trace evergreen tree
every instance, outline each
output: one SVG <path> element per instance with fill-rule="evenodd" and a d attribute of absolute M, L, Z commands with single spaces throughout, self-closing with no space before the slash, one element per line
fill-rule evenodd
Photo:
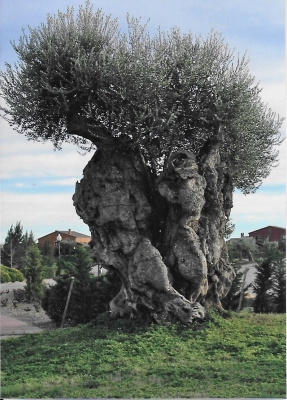
<path fill-rule="evenodd" d="M 54 263 L 55 259 L 54 258 L 54 248 L 50 243 L 49 241 L 46 241 L 42 244 L 44 245 L 39 246 L 40 251 L 43 258 L 43 260 L 44 264 L 48 267 L 51 267 Z"/>
<path fill-rule="evenodd" d="M 96 277 L 91 273 L 92 263 L 92 259 L 87 249 L 82 246 L 76 248 L 74 255 L 61 257 L 59 263 L 59 269 L 61 272 L 55 279 L 57 283 L 50 288 L 46 289 L 44 298 L 42 302 L 42 306 L 47 313 L 56 323 L 60 324 L 65 307 L 72 276 L 75 278 L 73 288 L 67 313 L 67 321 L 73 325 L 89 322 L 99 314 L 108 311 L 109 303 L 118 292 L 121 286 L 120 281 L 115 272 L 109 272 L 105 275 Z"/>
<path fill-rule="evenodd" d="M 1 259 L 3 264 L 12 268 L 17 268 L 22 269 L 25 255 L 25 246 L 24 242 L 25 236 L 23 233 L 23 228 L 20 222 L 17 221 L 14 227 L 13 223 L 9 229 L 2 249 L 2 255 Z"/>
<path fill-rule="evenodd" d="M 254 312 L 259 313 L 267 313 L 272 311 L 272 297 L 273 277 L 274 269 L 272 259 L 268 258 L 263 260 L 256 266 L 256 270 L 255 279 L 253 285 L 253 290 L 256 296 L 254 303 Z"/>
<path fill-rule="evenodd" d="M 277 243 L 264 242 L 264 244 L 261 250 L 261 257 L 258 261 L 256 277 L 253 286 L 256 297 L 254 305 L 254 312 L 273 312 L 284 313 L 286 310 L 286 279 L 285 254 L 278 247 Z"/>
<path fill-rule="evenodd" d="M 37 244 L 31 244 L 27 250 L 27 253 L 25 259 L 25 268 L 23 269 L 23 273 L 26 279 L 27 284 L 25 288 L 29 300 L 40 300 L 43 295 L 43 281 L 45 273 L 45 268 L 41 254 Z"/>
<path fill-rule="evenodd" d="M 272 288 L 273 292 L 273 299 L 275 310 L 275 312 L 280 313 L 286 313 L 286 260 L 284 259 L 280 259 L 274 263 L 273 282 Z"/>
<path fill-rule="evenodd" d="M 36 243 L 34 237 L 32 230 L 28 235 L 28 232 L 23 233 L 23 227 L 20 222 L 16 222 L 15 226 L 11 225 L 10 229 L 8 231 L 2 250 L 2 263 L 7 266 L 12 267 L 19 269 L 24 268 L 25 264 L 25 258 L 27 250 L 29 246 Z"/>

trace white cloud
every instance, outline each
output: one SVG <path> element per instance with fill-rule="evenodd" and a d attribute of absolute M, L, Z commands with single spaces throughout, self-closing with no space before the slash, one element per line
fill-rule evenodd
<path fill-rule="evenodd" d="M 29 141 L 23 136 L 19 134 L 8 125 L 6 121 L 1 121 L 1 155 L 0 162 L 1 170 L 0 174 L 2 179 L 10 179 L 16 177 L 77 177 L 76 179 L 81 179 L 83 169 L 91 158 L 94 152 L 91 152 L 86 154 L 75 146 L 67 144 L 64 144 L 62 151 L 53 151 L 53 147 L 51 143 L 42 143 Z"/>
<path fill-rule="evenodd" d="M 44 181 L 43 180 L 43 184 L 47 185 L 56 186 L 71 186 L 75 187 L 75 186 L 77 179 L 73 177 L 74 178 L 59 179 Z"/>
<path fill-rule="evenodd" d="M 1 201 L 2 205 L 1 216 L 1 241 L 3 242 L 10 226 L 18 221 L 20 221 L 25 230 L 31 230 L 35 233 L 35 237 L 38 238 L 43 236 L 58 229 L 66 230 L 70 229 L 89 235 L 89 229 L 83 222 L 76 213 L 73 203 L 71 194 L 42 194 L 38 195 L 34 194 L 17 194 L 10 192 L 3 192 Z"/>
<path fill-rule="evenodd" d="M 236 223 L 236 221 L 250 223 L 258 223 L 270 225 L 278 225 L 285 226 L 285 211 L 286 199 L 285 194 L 258 193 L 246 195 L 246 196 L 241 193 L 236 192 L 234 195 L 234 206 L 231 213 L 232 220 Z"/>

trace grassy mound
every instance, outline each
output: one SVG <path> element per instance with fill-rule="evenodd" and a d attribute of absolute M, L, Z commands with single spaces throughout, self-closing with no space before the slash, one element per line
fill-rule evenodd
<path fill-rule="evenodd" d="M 107 316 L 101 316 L 92 324 L 20 337 L 2 341 L 2 398 L 13 397 L 51 398 L 55 397 L 118 398 L 219 397 L 223 398 L 248 397 L 285 398 L 285 315 L 256 315 L 249 313 L 233 314 L 226 318 L 212 313 L 207 322 L 186 327 L 179 325 L 158 326 L 141 324 L 131 321 L 110 321 Z"/>

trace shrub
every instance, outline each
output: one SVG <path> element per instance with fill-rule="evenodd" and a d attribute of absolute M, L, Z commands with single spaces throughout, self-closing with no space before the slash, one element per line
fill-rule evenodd
<path fill-rule="evenodd" d="M 21 271 L 20 271 L 15 268 L 9 268 L 9 272 L 8 272 L 11 278 L 11 281 L 14 282 L 18 281 L 21 282 L 25 280 L 24 276 Z"/>
<path fill-rule="evenodd" d="M 22 273 L 18 270 L 15 268 L 10 268 L 3 265 L 1 265 L 1 283 L 12 282 L 10 281 L 14 282 L 18 281 L 20 282 L 24 281 L 24 277 Z"/>
<path fill-rule="evenodd" d="M 46 289 L 44 297 L 42 301 L 42 306 L 50 318 L 58 324 L 60 324 L 65 307 L 71 281 L 72 275 L 75 279 L 66 318 L 69 323 L 73 325 L 88 323 L 102 313 L 109 309 L 109 303 L 112 299 L 120 290 L 121 283 L 115 272 L 109 272 L 105 275 L 95 277 L 91 272 L 91 258 L 88 252 L 84 247 L 76 248 L 75 255 L 61 260 L 59 264 L 59 270 L 66 271 L 54 279 L 58 282 L 52 287 Z"/>
<path fill-rule="evenodd" d="M 11 278 L 7 271 L 6 271 L 8 268 L 2 265 L 1 266 L 1 271 L 0 269 L 1 274 L 0 275 L 0 279 L 1 283 L 4 283 L 11 282 Z"/>

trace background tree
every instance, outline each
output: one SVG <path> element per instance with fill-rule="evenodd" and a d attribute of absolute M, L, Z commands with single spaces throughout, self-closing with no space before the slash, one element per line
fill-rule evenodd
<path fill-rule="evenodd" d="M 286 313 L 286 259 L 280 259 L 275 263 L 274 264 L 273 279 L 273 283 L 272 287 L 273 291 L 273 300 L 275 311 L 275 312 L 280 313 Z"/>
<path fill-rule="evenodd" d="M 26 279 L 26 284 L 25 289 L 27 293 L 27 297 L 29 301 L 36 300 L 40 301 L 43 296 L 43 281 L 45 274 L 45 268 L 41 254 L 38 248 L 37 244 L 31 244 L 27 250 L 25 261 L 25 268 L 23 269 L 23 273 Z"/>
<path fill-rule="evenodd" d="M 75 18 L 73 8 L 54 17 L 49 15 L 46 23 L 35 29 L 31 28 L 13 46 L 20 60 L 16 67 L 6 64 L 6 71 L 1 73 L 1 93 L 5 100 L 4 116 L 14 128 L 32 140 L 51 141 L 58 150 L 64 142 L 74 143 L 87 150 L 98 149 L 85 169 L 83 179 L 77 184 L 74 202 L 78 214 L 90 227 L 95 251 L 100 255 L 101 261 L 108 269 L 116 269 L 122 283 L 121 291 L 110 304 L 112 315 L 126 315 L 148 313 L 158 322 L 178 320 L 184 323 L 204 316 L 204 303 L 221 307 L 220 299 L 226 296 L 235 274 L 229 263 L 224 237 L 232 206 L 233 191 L 236 186 L 245 193 L 254 192 L 276 162 L 281 120 L 261 102 L 259 88 L 249 71 L 246 57 L 236 59 L 220 35 L 213 32 L 205 39 L 182 33 L 176 27 L 167 33 L 160 31 L 152 38 L 136 18 L 128 18 L 128 35 L 121 34 L 116 21 L 104 16 L 100 10 L 94 13 L 88 1 Z"/>
<path fill-rule="evenodd" d="M 14 267 L 18 269 L 24 268 L 26 251 L 30 245 L 35 243 L 34 235 L 32 231 L 28 234 L 28 232 L 23 233 L 23 227 L 20 222 L 17 221 L 14 227 L 13 223 L 7 233 L 2 250 L 2 263 L 7 266 Z"/>
<path fill-rule="evenodd" d="M 54 263 L 54 248 L 50 243 L 49 241 L 45 241 L 39 248 L 40 251 L 43 259 L 44 264 L 48 267 L 52 267 Z"/>
<path fill-rule="evenodd" d="M 64 257 L 67 256 L 69 256 L 75 254 L 76 249 L 77 245 L 76 245 L 75 241 L 69 239 L 65 239 L 60 242 L 60 255 Z M 55 254 L 54 252 L 55 257 L 58 257 L 59 255 L 59 246 L 58 244 L 55 248 Z"/>
<path fill-rule="evenodd" d="M 286 312 L 286 255 L 284 249 L 282 250 L 278 242 L 271 242 L 265 241 L 262 248 L 261 253 L 261 257 L 265 259 L 271 260 L 272 264 L 273 271 L 272 280 L 272 288 L 270 302 L 273 306 L 272 311 L 275 312 L 282 313 Z"/>
<path fill-rule="evenodd" d="M 256 270 L 255 279 L 253 285 L 253 290 L 256 296 L 254 302 L 254 312 L 259 313 L 269 313 L 272 309 L 272 289 L 273 281 L 272 283 L 273 271 L 273 265 L 271 259 L 264 259 L 261 263 L 257 265 Z"/>
<path fill-rule="evenodd" d="M 249 237 L 247 237 L 228 243 L 228 246 L 230 258 L 234 260 L 236 258 L 240 259 L 240 260 L 244 259 L 248 259 L 248 261 L 254 261 L 254 258 L 258 257 L 259 251 L 259 250 L 256 244 L 255 238 Z"/>
<path fill-rule="evenodd" d="M 273 243 L 265 242 L 262 248 L 261 258 L 258 261 L 257 270 L 253 286 L 254 292 L 256 295 L 254 306 L 254 312 L 286 312 L 286 281 L 285 254 L 281 251 Z"/>

